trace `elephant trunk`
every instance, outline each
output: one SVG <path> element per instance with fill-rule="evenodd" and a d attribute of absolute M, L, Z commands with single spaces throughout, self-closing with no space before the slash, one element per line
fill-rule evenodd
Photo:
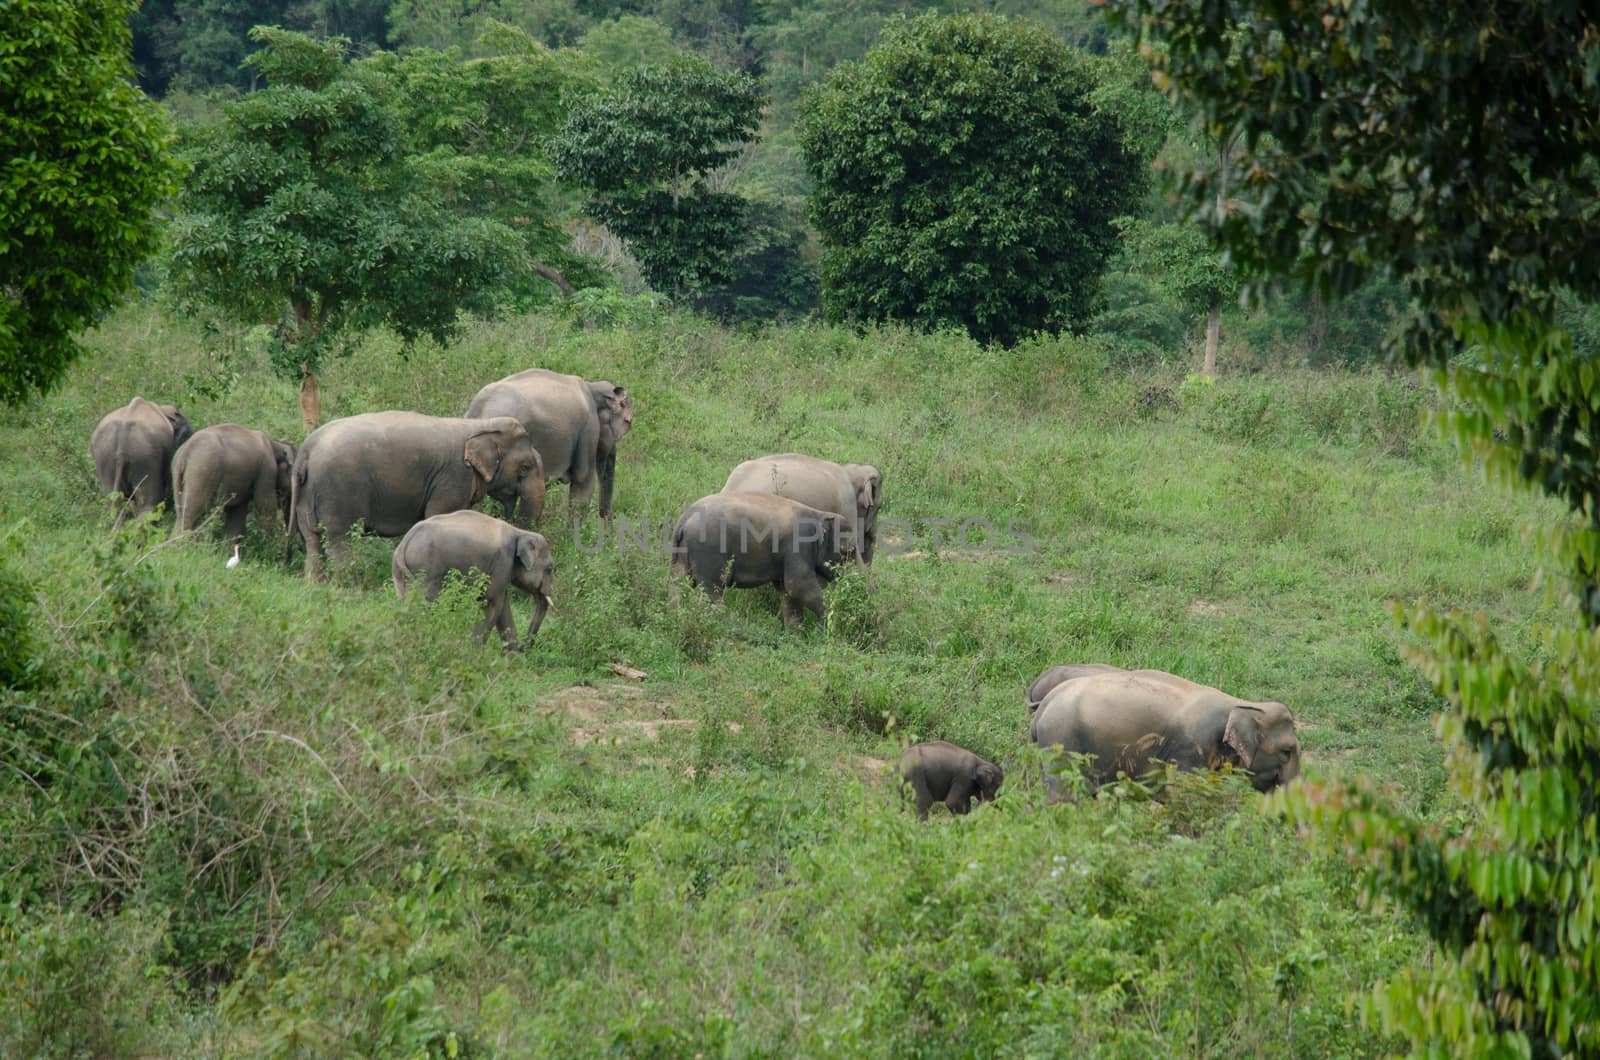
<path fill-rule="evenodd" d="M 611 515 L 616 458 L 614 449 L 601 455 L 598 468 L 599 484 L 598 512 L 602 520 L 609 519 Z"/>
<path fill-rule="evenodd" d="M 532 613 L 527 630 L 526 639 L 532 642 L 553 602 L 548 581 L 538 593 L 534 595 Z"/>

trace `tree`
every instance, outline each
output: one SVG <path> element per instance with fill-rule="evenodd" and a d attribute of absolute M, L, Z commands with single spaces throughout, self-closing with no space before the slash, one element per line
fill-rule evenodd
<path fill-rule="evenodd" d="M 0 122 L 0 309 L 0 401 L 15 404 L 56 385 L 82 350 L 73 336 L 114 306 L 131 284 L 135 267 L 155 248 L 160 235 L 153 209 L 171 193 L 177 174 L 169 149 L 170 132 L 161 112 L 132 84 L 127 21 L 134 5 L 123 0 L 16 0 L 0 8 L 0 98 L 5 98 L 5 120 Z"/>
<path fill-rule="evenodd" d="M 1545 536 L 1547 556 L 1571 575 L 1564 616 L 1524 636 L 1526 653 L 1504 645 L 1484 617 L 1409 610 L 1401 618 L 1424 645 L 1416 657 L 1451 706 L 1438 720 L 1453 780 L 1479 813 L 1457 831 L 1399 813 L 1367 782 L 1314 786 L 1289 798 L 1290 815 L 1363 866 L 1368 886 L 1410 908 L 1439 946 L 1439 959 L 1389 981 L 1370 1001 L 1382 1025 L 1430 1055 L 1593 1056 L 1600 1048 L 1600 726 L 1600 388 L 1594 350 L 1576 346 L 1561 325 L 1573 301 L 1600 301 L 1600 114 L 1600 24 L 1586 5 L 1522 0 L 1439 6 L 1384 0 L 1358 5 L 1260 0 L 1129 0 L 1121 17 L 1142 19 L 1159 79 L 1197 106 L 1209 130 L 1243 134 L 1245 158 L 1204 167 L 1185 182 L 1192 204 L 1214 227 L 1257 286 L 1287 276 L 1330 297 L 1350 294 L 1376 274 L 1402 283 L 1414 307 L 1393 340 L 1395 356 L 1430 368 L 1455 408 L 1444 419 L 1457 439 L 1499 479 L 1532 485 L 1566 502 L 1574 517 Z M 1228 197 L 1211 193 L 1230 170 Z"/>
<path fill-rule="evenodd" d="M 925 17 L 892 23 L 861 62 L 841 65 L 803 102 L 798 134 L 815 187 L 810 213 L 825 245 L 822 269 L 825 308 L 835 318 L 907 320 L 931 327 L 958 325 L 980 340 L 1010 343 L 1035 330 L 1082 322 L 1094 307 L 1100 273 L 1118 244 L 1114 219 L 1133 210 L 1145 185 L 1145 159 L 1119 115 L 1096 101 L 1107 67 L 1055 39 L 1035 24 L 987 16 Z"/>
<path fill-rule="evenodd" d="M 570 276 L 585 284 L 599 279 L 599 268 L 569 251 L 569 236 L 550 219 L 559 211 L 558 188 L 546 145 L 568 113 L 562 98 L 595 90 L 592 61 L 569 50 L 552 51 L 516 27 L 490 21 L 477 43 L 486 56 L 466 61 L 459 50 L 407 49 L 403 54 L 380 53 L 362 63 L 392 87 L 389 99 L 413 174 L 433 189 L 436 202 L 461 219 L 488 218 L 516 232 L 523 246 L 523 275 L 510 278 L 511 288 L 523 300 L 548 293 L 547 281 L 568 295 L 576 288 Z"/>
<path fill-rule="evenodd" d="M 764 97 L 754 80 L 738 72 L 720 71 L 700 57 L 684 56 L 664 65 L 643 68 L 622 76 L 613 89 L 577 101 L 551 149 L 560 176 L 588 190 L 584 211 L 626 242 L 650 285 L 658 290 L 683 297 L 732 280 L 731 251 L 743 238 L 746 205 L 739 196 L 716 186 L 716 174 L 754 137 Z"/>
<path fill-rule="evenodd" d="M 191 169 L 183 184 L 173 255 L 178 289 L 188 300 L 211 304 L 240 319 L 278 325 L 271 352 L 278 370 L 299 383 L 303 426 L 309 432 L 320 420 L 319 368 L 324 358 L 368 327 L 390 325 L 408 342 L 423 334 L 444 342 L 462 311 L 492 311 L 521 249 L 513 232 L 490 219 L 457 216 L 442 208 L 401 150 L 395 121 L 370 73 L 345 65 L 342 38 L 319 39 L 278 29 L 257 27 L 251 37 L 266 46 L 247 60 L 271 86 L 224 107 L 220 125 L 200 131 L 186 150 Z"/>

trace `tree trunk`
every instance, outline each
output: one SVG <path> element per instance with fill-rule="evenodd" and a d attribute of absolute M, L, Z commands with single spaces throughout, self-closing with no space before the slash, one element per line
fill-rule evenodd
<path fill-rule="evenodd" d="M 564 297 L 571 298 L 576 292 L 574 285 L 560 272 L 554 268 L 540 261 L 532 261 L 531 268 L 536 274 L 550 282 L 558 288 Z"/>
<path fill-rule="evenodd" d="M 1220 336 L 1220 320 L 1221 308 L 1220 304 L 1214 304 L 1209 311 L 1206 330 L 1206 341 L 1202 369 L 1204 375 L 1211 376 L 1215 374 L 1216 357 Z"/>
<path fill-rule="evenodd" d="M 302 425 L 304 434 L 309 435 L 320 423 L 320 391 L 318 378 L 315 372 L 311 371 L 308 363 L 303 363 L 299 392 L 299 399 L 302 416 Z"/>

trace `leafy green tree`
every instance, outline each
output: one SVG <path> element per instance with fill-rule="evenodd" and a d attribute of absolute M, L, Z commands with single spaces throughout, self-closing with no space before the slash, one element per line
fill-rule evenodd
<path fill-rule="evenodd" d="M 683 56 L 666 65 L 642 68 L 625 75 L 611 89 L 577 101 L 551 149 L 560 176 L 587 189 L 584 211 L 625 242 L 652 288 L 679 296 L 692 295 L 732 280 L 732 251 L 743 239 L 746 205 L 741 197 L 722 188 L 718 172 L 753 139 L 765 98 L 756 82 L 741 73 L 718 70 L 701 57 Z"/>
<path fill-rule="evenodd" d="M 986 16 L 925 17 L 891 24 L 863 61 L 839 66 L 803 105 L 798 135 L 815 185 L 810 213 L 826 247 L 821 265 L 825 308 L 835 318 L 906 320 L 930 327 L 958 325 L 980 340 L 1010 343 L 1032 331 L 1082 322 L 1092 311 L 1103 266 L 1118 245 L 1114 219 L 1133 210 L 1145 186 L 1146 163 L 1130 129 L 1116 112 L 1096 100 L 1108 73 L 1104 64 L 1063 44 L 1035 24 Z"/>
<path fill-rule="evenodd" d="M 1526 635 L 1527 653 L 1505 644 L 1483 617 L 1410 610 L 1402 619 L 1421 641 L 1420 664 L 1451 705 L 1438 722 L 1455 784 L 1479 810 L 1459 831 L 1401 814 L 1366 781 L 1314 786 L 1288 799 L 1292 815 L 1364 866 L 1369 887 L 1411 909 L 1439 945 L 1439 959 L 1389 981 L 1370 1001 L 1383 1027 L 1409 1038 L 1417 1054 L 1557 1057 L 1600 1053 L 1600 748 L 1600 378 L 1594 355 L 1559 326 L 1571 303 L 1600 301 L 1600 114 L 1600 31 L 1585 5 L 1529 0 L 1427 6 L 1392 0 L 1355 5 L 1264 0 L 1130 0 L 1121 15 L 1143 21 L 1159 78 L 1198 107 L 1207 128 L 1243 134 L 1245 157 L 1204 167 L 1187 180 L 1188 194 L 1254 281 L 1291 276 L 1331 297 L 1355 292 L 1375 273 L 1403 284 L 1413 308 L 1396 333 L 1394 352 L 1409 362 L 1430 367 L 1455 409 L 1444 420 L 1464 447 L 1501 480 L 1530 484 L 1566 502 L 1574 517 L 1545 536 L 1548 557 L 1571 574 L 1565 616 Z M 1213 194 L 1225 172 L 1233 173 L 1228 197 Z"/>
<path fill-rule="evenodd" d="M 634 15 L 625 15 L 595 24 L 578 40 L 577 47 L 597 61 L 615 79 L 638 67 L 665 65 L 683 53 L 673 42 L 670 32 L 656 20 Z"/>
<path fill-rule="evenodd" d="M 764 321 L 800 318 L 820 307 L 820 285 L 815 255 L 807 252 L 808 239 L 803 219 L 803 205 L 798 201 L 759 197 L 750 198 L 744 238 L 733 253 L 733 280 L 709 291 L 698 301 L 698 307 L 725 321 L 743 320 Z"/>
<path fill-rule="evenodd" d="M 0 7 L 0 97 L 6 101 L 0 128 L 0 296 L 0 402 L 18 403 L 57 384 L 81 350 L 73 336 L 114 305 L 130 286 L 136 265 L 155 249 L 160 233 L 153 211 L 171 192 L 177 174 L 169 150 L 170 131 L 160 111 L 132 84 L 127 20 L 134 6 L 124 0 L 15 0 Z"/>
<path fill-rule="evenodd" d="M 490 21 L 477 44 L 486 56 L 466 61 L 458 50 L 408 49 L 402 54 L 380 53 L 362 63 L 393 88 L 388 97 L 413 173 L 435 191 L 436 201 L 461 219 L 489 218 L 518 234 L 524 248 L 524 276 L 510 279 L 512 289 L 524 300 L 549 292 L 546 280 L 567 294 L 600 278 L 597 265 L 570 252 L 568 235 L 551 219 L 561 211 L 560 194 L 546 145 L 568 114 L 562 95 L 575 96 L 595 89 L 592 62 L 568 49 L 552 51 L 516 27 Z"/>
<path fill-rule="evenodd" d="M 221 124 L 199 132 L 186 150 L 191 169 L 183 185 L 173 253 L 178 290 L 191 301 L 208 303 L 241 320 L 277 324 L 272 357 L 279 370 L 299 383 L 303 425 L 308 432 L 320 421 L 319 367 L 324 358 L 361 330 L 382 323 L 409 341 L 424 334 L 443 342 L 453 330 L 460 310 L 491 311 L 521 250 L 516 235 L 503 225 L 481 217 L 460 217 L 442 208 L 402 151 L 395 121 L 371 72 L 347 66 L 343 38 L 317 39 L 280 29 L 256 27 L 251 36 L 266 46 L 247 60 L 271 86 L 224 107 Z"/>

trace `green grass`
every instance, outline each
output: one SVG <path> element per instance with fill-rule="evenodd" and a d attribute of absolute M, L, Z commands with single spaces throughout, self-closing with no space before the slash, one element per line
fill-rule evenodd
<path fill-rule="evenodd" d="M 1519 530 L 1556 517 L 1549 505 L 1491 490 L 1417 424 L 1428 394 L 1407 376 L 1297 373 L 1200 383 L 1107 373 L 1096 349 L 1068 338 L 984 351 L 960 336 L 813 327 L 735 332 L 657 311 L 594 333 L 552 315 L 475 326 L 449 350 L 375 337 L 323 375 L 325 418 L 390 407 L 457 416 L 481 384 L 535 364 L 616 381 L 632 391 L 638 416 L 619 453 L 616 515 L 656 530 L 750 455 L 795 449 L 881 468 L 889 514 L 914 526 L 914 549 L 837 588 L 832 629 L 784 630 L 770 590 L 671 602 L 663 553 L 577 546 L 556 486 L 544 525 L 557 553 L 557 607 L 523 656 L 471 644 L 472 602 L 398 603 L 387 580 L 391 541 L 361 540 L 353 568 L 333 585 L 308 585 L 282 558 L 282 532 L 251 527 L 240 570 L 224 571 L 221 543 L 115 533 L 95 487 L 86 441 L 97 416 L 137 394 L 177 403 L 198 426 L 232 419 L 296 441 L 296 398 L 249 339 L 210 353 L 183 323 L 138 307 L 107 321 L 65 391 L 0 419 L 0 539 L 39 595 L 33 630 L 46 674 L 35 691 L 7 693 L 0 775 L 0 863 L 0 980 L 34 985 L 0 1001 L 1 1051 L 312 1054 L 341 1041 L 357 1052 L 624 1055 L 1357 1055 L 1385 1046 L 1349 1016 L 1345 998 L 1426 950 L 1399 914 L 1360 911 L 1351 869 L 1313 855 L 1235 783 L 1193 777 L 1160 803 L 1138 793 L 1046 806 L 1025 736 L 1021 691 L 1044 665 L 1075 660 L 1158 667 L 1293 709 L 1310 778 L 1369 773 L 1411 810 L 1446 824 L 1460 815 L 1429 722 L 1439 703 L 1410 665 L 1390 614 L 1394 600 L 1486 611 L 1514 643 L 1545 608 Z M 876 771 L 909 739 L 948 738 L 1004 764 L 1003 798 L 967 818 L 917 825 Z M 1017 527 L 1035 542 L 1029 554 L 930 549 L 930 523 L 951 517 Z M 1174 407 L 1140 400 L 1148 386 L 1171 388 Z M 610 662 L 646 670 L 639 685 L 613 676 Z"/>

